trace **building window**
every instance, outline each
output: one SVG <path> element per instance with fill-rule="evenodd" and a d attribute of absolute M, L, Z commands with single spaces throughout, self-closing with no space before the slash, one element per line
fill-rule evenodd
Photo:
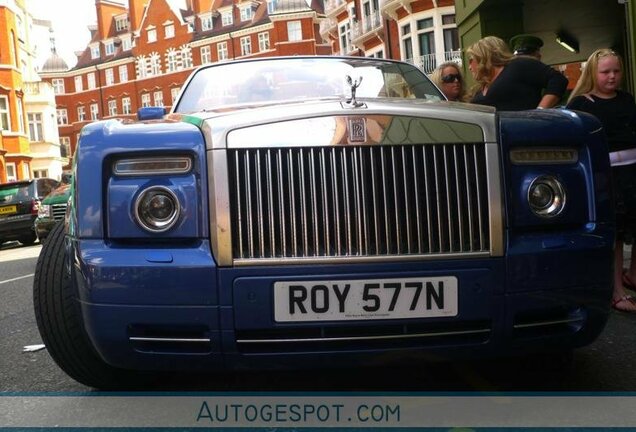
<path fill-rule="evenodd" d="M 23 179 L 29 179 L 30 177 L 30 167 L 28 163 L 24 163 L 23 161 L 22 166 L 22 175 Z"/>
<path fill-rule="evenodd" d="M 33 173 L 33 177 L 36 178 L 47 178 L 48 176 L 48 170 L 44 169 L 39 169 L 41 170 L 34 170 Z"/>
<path fill-rule="evenodd" d="M 228 26 L 233 24 L 233 20 L 232 11 L 226 11 L 221 14 L 222 18 L 222 26 Z"/>
<path fill-rule="evenodd" d="M 277 6 L 277 0 L 268 0 L 267 5 L 268 14 L 270 14 L 270 15 L 275 13 Z"/>
<path fill-rule="evenodd" d="M 132 41 L 130 37 L 122 37 L 122 50 L 127 51 L 131 49 L 132 47 Z"/>
<path fill-rule="evenodd" d="M 69 157 L 70 155 L 70 138 L 68 137 L 60 137 L 60 146 L 61 156 L 64 157 Z"/>
<path fill-rule="evenodd" d="M 87 86 L 89 90 L 91 89 L 95 89 L 96 87 L 96 83 L 95 74 L 92 72 L 87 74 Z"/>
<path fill-rule="evenodd" d="M 109 100 L 108 103 L 108 110 L 109 116 L 116 116 L 117 114 L 117 101 L 115 100 Z"/>
<path fill-rule="evenodd" d="M 97 45 L 94 45 L 90 46 L 91 57 L 92 59 L 96 59 L 100 57 L 100 51 L 98 43 Z"/>
<path fill-rule="evenodd" d="M 166 64 L 167 72 L 173 72 L 177 71 L 178 66 L 178 62 L 177 53 L 174 49 L 175 48 L 170 48 L 166 55 Z"/>
<path fill-rule="evenodd" d="M 187 25 L 187 29 L 188 33 L 190 33 L 194 32 L 195 29 L 194 18 L 195 17 L 191 16 L 187 18 L 186 19 Z"/>
<path fill-rule="evenodd" d="M 11 130 L 10 121 L 9 101 L 7 96 L 3 95 L 0 95 L 0 130 L 7 130 L 7 131 Z"/>
<path fill-rule="evenodd" d="M 60 125 L 67 125 L 68 123 L 68 118 L 67 109 L 58 109 L 56 110 L 57 118 L 57 124 Z"/>
<path fill-rule="evenodd" d="M 7 181 L 11 182 L 12 181 L 17 181 L 16 172 L 16 167 L 15 163 L 11 162 L 7 162 L 6 167 Z"/>
<path fill-rule="evenodd" d="M 130 97 L 125 97 L 123 98 L 122 99 L 122 110 L 123 114 L 129 115 L 132 111 L 131 106 L 131 101 Z"/>
<path fill-rule="evenodd" d="M 148 75 L 152 76 L 156 76 L 161 74 L 161 59 L 158 53 L 152 53 L 150 56 L 149 68 Z"/>
<path fill-rule="evenodd" d="M 456 20 L 454 14 L 447 15 L 442 15 L 442 23 L 444 44 L 444 48 L 446 52 L 453 51 L 459 51 L 459 42 L 458 31 L 456 27 Z"/>
<path fill-rule="evenodd" d="M 82 122 L 85 121 L 85 107 L 83 106 L 78 106 L 77 109 L 78 122 Z"/>
<path fill-rule="evenodd" d="M 207 14 L 203 14 L 200 16 L 201 26 L 202 31 L 212 30 L 213 26 L 213 19 L 212 15 L 209 13 Z"/>
<path fill-rule="evenodd" d="M 207 64 L 211 62 L 211 53 L 210 46 L 205 46 L 200 48 L 201 65 L 202 64 Z"/>
<path fill-rule="evenodd" d="M 411 35 L 411 28 L 410 24 L 405 24 L 407 25 L 402 26 L 402 52 L 403 60 L 409 61 L 413 61 L 413 49 Z"/>
<path fill-rule="evenodd" d="M 259 49 L 259 51 L 264 51 L 269 50 L 270 47 L 269 34 L 268 32 L 258 33 Z"/>
<path fill-rule="evenodd" d="M 243 37 L 240 39 L 241 51 L 241 55 L 246 56 L 244 55 L 248 55 L 252 53 L 251 48 L 251 37 L 249 36 L 245 36 L 247 37 Z"/>
<path fill-rule="evenodd" d="M 156 29 L 152 28 L 154 29 L 148 29 L 147 32 L 147 41 L 148 43 L 152 43 L 156 41 L 157 40 L 157 36 Z"/>
<path fill-rule="evenodd" d="M 351 36 L 350 23 L 346 22 L 339 26 L 340 50 L 340 54 L 345 55 L 351 51 Z"/>
<path fill-rule="evenodd" d="M 229 59 L 228 58 L 228 51 L 227 42 L 221 42 L 217 44 L 217 48 L 218 60 L 220 61 Z"/>
<path fill-rule="evenodd" d="M 128 29 L 128 21 L 127 17 L 118 17 L 120 18 L 116 18 L 115 23 L 117 32 L 123 31 Z"/>
<path fill-rule="evenodd" d="M 30 141 L 37 142 L 44 141 L 43 132 L 42 113 L 27 113 L 27 117 L 29 130 L 29 135 Z"/>
<path fill-rule="evenodd" d="M 119 78 L 120 82 L 127 82 L 128 80 L 128 74 L 127 65 L 121 65 L 123 66 L 119 66 Z"/>
<path fill-rule="evenodd" d="M 64 79 L 57 78 L 53 78 L 55 79 L 52 79 L 52 84 L 54 92 L 54 94 L 64 94 L 65 90 L 64 85 Z"/>
<path fill-rule="evenodd" d="M 83 85 L 82 78 L 81 76 L 77 76 L 74 78 L 75 86 L 75 90 L 76 92 L 80 92 L 83 91 Z"/>
<path fill-rule="evenodd" d="M 137 78 L 140 79 L 145 78 L 147 75 L 146 63 L 147 63 L 146 59 L 143 55 L 138 57 L 136 61 L 137 71 Z"/>
<path fill-rule="evenodd" d="M 163 96 L 163 92 L 161 91 L 155 91 L 153 95 L 154 97 L 154 106 L 161 107 L 159 106 L 164 106 Z"/>
<path fill-rule="evenodd" d="M 105 70 L 105 81 L 106 85 L 110 85 L 114 84 L 114 70 L 111 68 Z"/>
<path fill-rule="evenodd" d="M 191 49 L 189 46 L 185 45 L 181 47 L 181 55 L 182 67 L 185 68 L 190 68 L 193 66 Z"/>
<path fill-rule="evenodd" d="M 141 95 L 141 101 L 142 107 L 149 107 L 151 106 L 150 95 L 149 93 L 145 93 Z"/>
<path fill-rule="evenodd" d="M 299 21 L 288 21 L 287 24 L 288 36 L 288 40 L 291 41 L 298 41 L 302 40 L 302 35 L 301 22 Z"/>
<path fill-rule="evenodd" d="M 115 46 L 113 41 L 109 41 L 105 43 L 105 54 L 108 55 L 113 55 L 115 52 Z"/>
<path fill-rule="evenodd" d="M 99 115 L 99 111 L 98 104 L 96 103 L 92 103 L 90 106 L 90 112 L 91 120 L 94 121 L 98 120 Z"/>
<path fill-rule="evenodd" d="M 252 19 L 253 13 L 251 6 L 247 7 L 245 7 L 240 9 L 240 20 L 243 21 L 247 21 Z"/>
<path fill-rule="evenodd" d="M 175 35 L 175 29 L 173 24 L 169 24 L 164 26 L 164 34 L 166 39 L 171 38 L 173 38 Z"/>
<path fill-rule="evenodd" d="M 171 96 L 172 104 L 174 104 L 179 94 L 180 90 L 180 88 L 178 87 L 174 87 L 172 88 L 171 89 Z"/>
<path fill-rule="evenodd" d="M 22 133 L 25 129 L 24 128 L 24 120 L 25 120 L 24 116 L 23 103 L 21 98 L 17 98 L 16 101 L 17 106 L 18 126 L 18 132 Z"/>

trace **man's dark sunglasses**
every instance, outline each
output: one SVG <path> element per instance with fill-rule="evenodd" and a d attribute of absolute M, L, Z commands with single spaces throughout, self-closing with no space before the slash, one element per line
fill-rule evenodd
<path fill-rule="evenodd" d="M 456 79 L 459 82 L 463 81 L 462 80 L 461 76 L 458 74 L 449 74 L 441 77 L 442 82 L 445 83 L 450 83 L 455 82 Z"/>

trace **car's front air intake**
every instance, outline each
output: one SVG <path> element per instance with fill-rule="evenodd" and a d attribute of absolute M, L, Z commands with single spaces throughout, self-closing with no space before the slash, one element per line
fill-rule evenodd
<path fill-rule="evenodd" d="M 393 145 L 278 148 L 243 148 L 228 150 L 229 186 L 232 228 L 232 247 L 234 260 L 253 260 L 278 258 L 284 261 L 319 257 L 423 257 L 490 252 L 489 201 L 487 180 L 486 147 L 483 143 L 460 144 Z"/>

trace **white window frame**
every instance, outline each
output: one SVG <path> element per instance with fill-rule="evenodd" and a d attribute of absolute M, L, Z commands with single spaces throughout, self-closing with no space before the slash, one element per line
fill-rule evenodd
<path fill-rule="evenodd" d="M 39 169 L 37 170 L 33 170 L 33 178 L 45 178 L 49 177 L 48 173 L 48 169 Z"/>
<path fill-rule="evenodd" d="M 171 24 L 165 24 L 164 27 L 164 38 L 167 39 L 174 38 L 175 36 L 175 29 L 174 24 L 170 23 Z"/>
<path fill-rule="evenodd" d="M 147 62 L 148 68 L 148 76 L 156 76 L 161 75 L 161 58 L 159 54 L 155 52 L 154 52 L 150 54 L 149 62 Z"/>
<path fill-rule="evenodd" d="M 221 13 L 222 25 L 223 27 L 232 25 L 233 23 L 233 14 L 231 10 L 227 11 L 225 11 Z"/>
<path fill-rule="evenodd" d="M 62 78 L 53 78 L 52 80 L 52 84 L 53 90 L 56 95 L 65 93 L 65 88 L 64 79 Z"/>
<path fill-rule="evenodd" d="M 91 59 L 96 59 L 100 58 L 100 50 L 99 43 L 94 44 L 90 45 L 89 46 L 91 55 Z"/>
<path fill-rule="evenodd" d="M 91 103 L 89 107 L 91 121 L 95 121 L 99 119 L 99 108 L 97 103 Z"/>
<path fill-rule="evenodd" d="M 35 142 L 39 142 L 44 141 L 43 130 L 43 117 L 41 112 L 35 113 L 27 113 L 27 120 L 28 124 L 29 136 L 30 141 Z"/>
<path fill-rule="evenodd" d="M 121 83 L 129 81 L 128 80 L 128 66 L 126 65 L 120 65 L 118 69 L 119 75 L 119 80 Z"/>
<path fill-rule="evenodd" d="M 4 103 L 0 105 L 0 130 L 4 130 L 9 131 L 11 130 L 11 115 L 10 110 L 9 99 L 7 95 L 0 95 L 0 101 L 4 101 Z"/>
<path fill-rule="evenodd" d="M 251 6 L 248 6 L 240 8 L 240 21 L 249 21 L 252 19 L 253 15 L 253 11 Z"/>
<path fill-rule="evenodd" d="M 18 132 L 23 133 L 24 133 L 25 121 L 24 113 L 23 104 L 22 98 L 16 98 L 16 99 L 18 123 Z"/>
<path fill-rule="evenodd" d="M 152 28 L 147 28 L 147 42 L 149 43 L 153 43 L 157 41 L 157 32 L 155 27 L 150 27 Z"/>
<path fill-rule="evenodd" d="M 182 45 L 180 49 L 181 59 L 181 64 L 182 68 L 190 68 L 193 66 L 192 55 L 192 50 L 190 46 L 186 45 Z"/>
<path fill-rule="evenodd" d="M 64 136 L 60 136 L 59 138 L 60 144 L 60 148 L 62 157 L 69 157 L 70 155 L 70 137 Z M 66 153 L 66 156 L 64 156 L 64 153 Z M 64 149 L 66 151 L 61 151 Z"/>
<path fill-rule="evenodd" d="M 115 83 L 114 72 L 113 68 L 109 68 L 105 70 L 105 84 L 108 85 L 112 85 Z"/>
<path fill-rule="evenodd" d="M 142 107 L 149 107 L 151 106 L 150 93 L 143 93 L 141 96 L 141 103 Z"/>
<path fill-rule="evenodd" d="M 268 0 L 267 3 L 267 10 L 269 15 L 275 13 L 277 6 L 277 0 Z"/>
<path fill-rule="evenodd" d="M 174 104 L 178 96 L 180 91 L 180 87 L 175 87 L 171 88 L 171 96 L 172 104 Z"/>
<path fill-rule="evenodd" d="M 261 32 L 263 33 L 258 33 L 259 52 L 266 51 L 270 49 L 270 45 L 269 32 Z"/>
<path fill-rule="evenodd" d="M 108 55 L 113 55 L 115 52 L 115 48 L 114 41 L 111 40 L 109 41 L 104 42 L 105 51 L 105 55 L 110 56 Z"/>
<path fill-rule="evenodd" d="M 202 65 L 207 64 L 212 62 L 211 51 L 211 49 L 209 45 L 205 46 L 200 47 L 200 53 L 201 63 Z"/>
<path fill-rule="evenodd" d="M 131 102 L 131 98 L 129 97 L 123 97 L 122 100 L 122 113 L 126 115 L 128 115 L 132 113 Z"/>
<path fill-rule="evenodd" d="M 108 104 L 107 102 L 108 108 L 108 115 L 111 116 L 116 116 L 117 114 L 117 100 L 115 99 L 111 99 L 113 100 L 108 100 Z"/>
<path fill-rule="evenodd" d="M 174 72 L 178 70 L 179 62 L 179 53 L 173 48 L 171 48 L 167 51 L 166 56 L 166 71 L 169 72 Z"/>
<path fill-rule="evenodd" d="M 82 76 L 80 75 L 74 77 L 75 88 L 75 92 L 82 92 L 83 90 L 83 83 Z"/>
<path fill-rule="evenodd" d="M 248 35 L 240 38 L 241 54 L 243 56 L 249 55 L 252 54 L 251 43 L 251 36 Z"/>
<path fill-rule="evenodd" d="M 122 50 L 125 51 L 129 51 L 132 47 L 132 40 L 130 36 L 129 35 L 127 36 L 123 36 L 121 37 L 122 43 Z"/>
<path fill-rule="evenodd" d="M 160 90 L 153 92 L 154 106 L 159 107 L 164 106 L 163 93 L 164 92 Z"/>
<path fill-rule="evenodd" d="M 22 166 L 22 173 L 23 179 L 29 179 L 31 178 L 30 173 L 30 167 L 28 163 L 24 162 L 23 162 L 21 166 Z"/>
<path fill-rule="evenodd" d="M 302 24 L 300 20 L 295 20 L 293 21 L 287 21 L 288 41 L 293 42 L 302 41 Z"/>
<path fill-rule="evenodd" d="M 82 105 L 81 105 L 77 107 L 77 112 L 78 122 L 81 122 L 86 121 L 85 111 L 85 107 Z"/>
<path fill-rule="evenodd" d="M 123 31 L 128 29 L 128 16 L 123 16 L 125 17 L 121 17 L 115 18 L 115 23 L 117 33 L 118 32 Z"/>
<path fill-rule="evenodd" d="M 60 126 L 64 125 L 68 125 L 68 113 L 66 108 L 65 108 L 56 109 L 57 124 Z"/>
<path fill-rule="evenodd" d="M 220 61 L 227 60 L 229 56 L 228 51 L 228 46 L 226 41 L 222 41 L 224 42 L 219 42 L 217 45 L 217 52 L 218 60 Z"/>
<path fill-rule="evenodd" d="M 91 90 L 96 88 L 96 80 L 95 73 L 93 72 L 91 72 L 87 74 L 87 86 L 88 90 Z"/>
<path fill-rule="evenodd" d="M 199 15 L 199 17 L 201 24 L 201 30 L 204 31 L 212 30 L 213 28 L 213 18 L 211 13 L 207 13 Z"/>
<path fill-rule="evenodd" d="M 16 170 L 16 164 L 13 162 L 8 162 L 6 163 L 6 167 L 7 181 L 9 182 L 13 181 L 17 181 Z"/>
<path fill-rule="evenodd" d="M 147 63 L 149 63 L 144 55 L 142 55 L 137 57 L 136 62 L 136 69 L 137 77 L 138 79 L 142 79 L 146 77 L 148 75 L 147 70 Z"/>

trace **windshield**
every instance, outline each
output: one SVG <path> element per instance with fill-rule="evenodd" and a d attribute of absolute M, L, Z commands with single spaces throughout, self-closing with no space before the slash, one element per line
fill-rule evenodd
<path fill-rule="evenodd" d="M 12 184 L 0 185 L 0 205 L 6 204 L 17 203 L 23 200 L 29 199 L 31 198 L 29 189 L 30 185 L 28 182 L 23 184 Z"/>
<path fill-rule="evenodd" d="M 444 99 L 440 92 L 418 68 L 408 64 L 371 59 L 315 58 L 300 58 L 282 58 L 245 62 L 227 63 L 198 70 L 189 82 L 176 106 L 174 111 L 183 113 L 214 109 L 231 105 L 283 101 L 304 100 L 316 98 L 351 98 L 352 82 L 357 83 L 356 98 L 414 98 L 430 100 L 440 100 Z"/>

